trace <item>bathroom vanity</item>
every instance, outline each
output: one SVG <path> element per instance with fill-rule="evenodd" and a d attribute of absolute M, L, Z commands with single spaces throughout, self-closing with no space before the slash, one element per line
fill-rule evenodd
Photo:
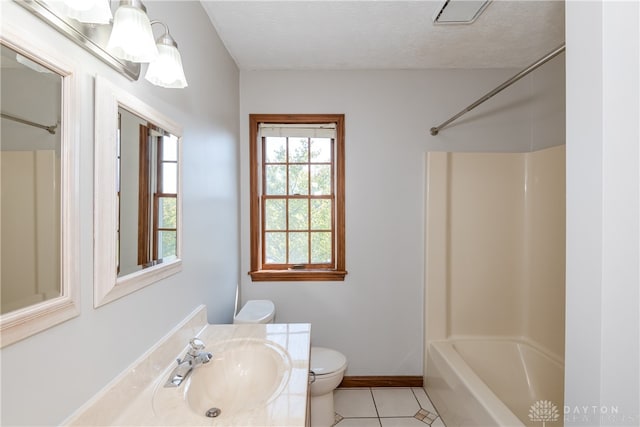
<path fill-rule="evenodd" d="M 74 426 L 136 425 L 155 426 L 305 426 L 307 414 L 308 379 L 310 347 L 310 324 L 285 324 L 209 325 L 206 320 L 206 307 L 200 306 L 190 315 L 128 369 L 120 375 L 63 424 Z M 205 344 L 205 351 L 212 354 L 211 360 L 193 369 L 179 386 L 171 385 L 171 377 L 175 374 L 176 359 L 183 360 L 189 349 L 189 340 L 195 336 Z"/>

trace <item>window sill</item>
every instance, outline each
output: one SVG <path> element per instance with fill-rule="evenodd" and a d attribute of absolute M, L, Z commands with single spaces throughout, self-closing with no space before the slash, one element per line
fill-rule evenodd
<path fill-rule="evenodd" d="M 344 281 L 347 271 L 329 270 L 257 270 L 248 273 L 254 282 L 259 281 Z"/>

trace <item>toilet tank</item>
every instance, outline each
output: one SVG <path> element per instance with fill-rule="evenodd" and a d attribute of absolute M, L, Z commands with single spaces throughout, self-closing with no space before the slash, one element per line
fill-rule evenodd
<path fill-rule="evenodd" d="M 275 319 L 275 304 L 270 300 L 248 300 L 234 318 L 233 324 L 256 324 L 273 323 Z"/>

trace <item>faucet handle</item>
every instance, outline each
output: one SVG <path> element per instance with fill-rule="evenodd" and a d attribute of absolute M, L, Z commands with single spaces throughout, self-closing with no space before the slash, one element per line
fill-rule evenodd
<path fill-rule="evenodd" d="M 198 338 L 192 338 L 189 342 L 190 349 L 189 350 L 189 354 L 193 355 L 197 355 L 197 353 L 205 348 L 205 343 L 201 340 Z"/>

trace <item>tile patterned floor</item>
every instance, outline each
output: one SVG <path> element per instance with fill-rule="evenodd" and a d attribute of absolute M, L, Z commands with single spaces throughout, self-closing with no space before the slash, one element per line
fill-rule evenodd
<path fill-rule="evenodd" d="M 336 416 L 335 427 L 446 427 L 432 404 L 423 388 L 339 388 L 334 391 L 334 401 Z"/>

